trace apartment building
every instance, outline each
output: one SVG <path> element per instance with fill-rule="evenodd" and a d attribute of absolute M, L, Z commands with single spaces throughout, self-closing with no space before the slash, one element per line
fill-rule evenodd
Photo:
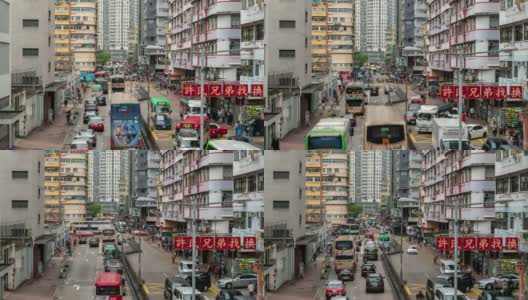
<path fill-rule="evenodd" d="M 499 80 L 499 84 L 504 85 L 518 85 L 523 86 L 523 97 L 517 101 L 510 99 L 504 103 L 506 107 L 510 107 L 518 113 L 519 117 L 513 116 L 513 120 L 519 119 L 522 123 L 522 126 L 518 126 L 524 139 L 523 142 L 523 149 L 528 149 L 528 116 L 522 104 L 528 97 L 527 90 L 528 70 L 526 54 L 528 53 L 528 47 L 525 42 L 528 40 L 528 32 L 524 32 L 524 26 L 528 26 L 528 3 L 520 1 L 501 1 L 499 20 L 500 37 L 499 56 L 501 67 Z M 491 110 L 492 115 L 497 111 Z"/>
<path fill-rule="evenodd" d="M 169 228 L 171 232 L 185 232 L 187 231 L 185 218 L 183 216 L 184 209 L 183 202 L 183 153 L 180 151 L 161 151 L 160 174 L 161 190 L 159 206 L 161 220 L 160 221 L 161 226 Z"/>
<path fill-rule="evenodd" d="M 59 0 L 55 2 L 55 68 L 57 71 L 70 72 L 75 69 L 84 72 L 94 72 L 96 60 L 96 23 L 97 19 L 96 6 L 96 0 Z"/>
<path fill-rule="evenodd" d="M 444 180 L 446 173 L 446 168 L 447 160 L 444 153 L 439 151 L 430 150 L 422 152 L 422 197 L 419 202 L 423 213 L 422 226 L 428 228 L 434 232 L 448 232 L 448 221 L 446 217 L 446 209 L 445 205 L 446 193 L 446 184 Z"/>
<path fill-rule="evenodd" d="M 34 1 L 25 0 L 11 2 L 12 19 L 10 19 L 12 31 L 11 40 L 12 103 L 15 110 L 24 112 L 23 118 L 16 123 L 16 135 L 26 136 L 35 128 L 52 121 L 62 102 L 63 98 L 64 82 L 55 81 L 55 71 L 54 18 L 55 6 L 53 0 L 42 1 L 39 5 L 39 9 L 35 10 Z"/>
<path fill-rule="evenodd" d="M 121 202 L 125 202 L 128 196 L 130 172 L 130 153 L 127 151 L 88 151 L 88 202 L 99 202 L 104 205 L 111 206 L 115 206 Z"/>
<path fill-rule="evenodd" d="M 44 163 L 45 189 L 44 194 L 45 222 L 58 224 L 84 221 L 86 216 L 87 186 L 87 170 L 88 166 L 87 161 L 87 152 L 82 152 L 51 151 L 46 153 Z"/>
<path fill-rule="evenodd" d="M 298 277 L 301 261 L 305 266 L 313 254 L 314 245 L 317 239 L 317 235 L 306 235 L 305 202 L 305 182 L 306 154 L 301 151 L 265 151 L 265 161 L 264 184 L 266 188 L 264 196 L 264 210 L 265 214 L 264 233 L 265 244 L 264 263 L 266 267 L 264 271 L 264 282 L 266 289 L 274 291 L 281 287 L 287 281 Z"/>
<path fill-rule="evenodd" d="M 43 187 L 44 173 L 44 153 L 40 151 L 1 151 L 0 156 L 2 167 L 0 174 L 0 189 L 2 193 L 2 198 L 0 210 L 0 232 L 2 239 L 0 250 L 3 254 L 0 258 L 0 279 L 1 283 L 0 298 L 4 298 L 4 291 L 17 289 L 24 281 L 40 275 L 43 269 L 53 255 L 55 248 L 54 244 L 55 236 L 46 234 L 44 230 L 44 203 L 43 199 L 44 193 Z"/>
<path fill-rule="evenodd" d="M 14 147 L 15 141 L 16 131 L 18 127 L 17 123 L 22 121 L 23 117 L 23 113 L 20 108 L 14 106 L 12 101 L 11 92 L 11 53 L 10 55 L 12 27 L 9 21 L 12 17 L 12 9 L 11 0 L 2 0 L 0 3 L 0 27 L 0 109 L 0 149 L 8 149 Z"/>
<path fill-rule="evenodd" d="M 131 14 L 130 6 L 132 0 L 97 0 L 97 42 L 98 40 L 97 46 L 99 50 L 105 50 L 111 53 L 113 62 L 127 62 L 129 50 L 129 29 Z"/>
<path fill-rule="evenodd" d="M 325 221 L 331 224 L 347 224 L 349 193 L 349 171 L 348 154 L 345 152 L 327 152 L 329 153 L 311 154 L 307 154 L 306 163 L 306 214 L 307 222 L 314 222 L 321 223 Z"/>
<path fill-rule="evenodd" d="M 495 164 L 496 187 L 495 204 L 495 219 L 496 227 L 495 232 L 506 233 L 512 236 L 519 236 L 528 230 L 528 207 L 527 203 L 528 195 L 528 157 L 524 152 L 508 151 L 498 151 Z M 522 252 L 527 252 L 528 249 L 525 238 L 520 244 Z"/>
<path fill-rule="evenodd" d="M 403 44 L 402 55 L 406 59 L 407 73 L 410 76 L 414 74 L 419 75 L 423 75 L 425 64 L 424 50 L 425 40 L 424 42 L 426 19 L 426 0 L 403 0 L 403 23 L 402 46 Z"/>
<path fill-rule="evenodd" d="M 165 27 L 167 24 L 169 13 L 169 3 L 165 0 L 146 0 L 145 13 L 145 41 L 144 39 L 146 45 L 152 45 L 161 47 L 165 48 L 166 44 L 166 40 Z"/>
<path fill-rule="evenodd" d="M 450 65 L 450 26 L 451 22 L 450 7 L 450 0 L 426 0 L 427 10 L 427 24 L 428 30 L 427 34 L 428 46 L 425 50 L 426 51 L 427 67 L 427 74 L 433 78 L 437 78 L 439 82 L 453 82 L 453 72 Z"/>
<path fill-rule="evenodd" d="M 398 151 L 398 165 L 397 169 L 398 175 L 398 197 L 402 197 L 414 199 L 418 200 L 419 196 L 420 178 L 422 174 L 421 164 L 422 162 L 422 157 L 420 152 L 416 151 Z"/>
<path fill-rule="evenodd" d="M 193 15 L 193 0 L 169 0 L 169 29 L 170 37 L 168 42 L 170 51 L 169 51 L 168 55 L 170 62 L 171 75 L 174 79 L 181 80 L 192 80 L 195 78 L 194 69 L 191 62 L 191 54 L 190 54 L 192 42 L 191 23 L 191 19 Z"/>
<path fill-rule="evenodd" d="M 234 151 L 233 172 L 234 187 L 233 194 L 233 210 L 234 218 L 238 224 L 234 224 L 232 231 L 232 236 L 247 236 L 256 237 L 257 243 L 257 252 L 252 251 L 246 255 L 251 255 L 256 258 L 260 258 L 260 254 L 256 253 L 264 251 L 264 242 L 263 238 L 264 224 L 264 151 Z"/>

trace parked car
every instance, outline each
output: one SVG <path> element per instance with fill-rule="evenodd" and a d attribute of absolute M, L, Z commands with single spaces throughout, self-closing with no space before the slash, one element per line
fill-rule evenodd
<path fill-rule="evenodd" d="M 227 289 L 223 289 L 225 290 L 220 290 L 218 294 L 216 295 L 215 300 L 235 300 L 237 296 L 238 297 L 243 296 L 243 295 L 239 290 Z"/>
<path fill-rule="evenodd" d="M 514 300 L 513 294 L 512 290 L 508 289 L 500 289 L 502 290 L 497 290 L 491 291 L 493 290 L 487 290 L 481 291 L 481 293 L 478 298 L 478 300 Z"/>
<path fill-rule="evenodd" d="M 482 138 L 486 138 L 488 134 L 488 130 L 487 127 L 479 124 L 467 124 L 468 132 L 470 141 L 471 139 Z"/>
<path fill-rule="evenodd" d="M 418 253 L 417 246 L 415 245 L 409 245 L 407 250 L 407 254 L 413 255 L 411 254 L 417 255 Z"/>
<path fill-rule="evenodd" d="M 483 144 L 482 149 L 482 150 L 489 151 L 502 150 L 503 146 L 509 145 L 508 141 L 504 140 L 506 139 L 496 138 L 488 138 L 488 140 Z"/>
<path fill-rule="evenodd" d="M 494 289 L 499 289 L 511 287 L 512 288 L 518 288 L 519 284 L 519 277 L 515 274 L 504 274 L 497 276 L 479 280 L 478 283 L 478 288 L 481 289 L 491 290 Z"/>
<path fill-rule="evenodd" d="M 89 248 L 90 247 L 99 247 L 99 238 L 96 237 L 92 237 L 88 239 Z"/>
<path fill-rule="evenodd" d="M 210 123 L 209 128 L 209 134 L 211 138 L 219 138 L 227 134 L 228 132 L 228 128 L 222 125 L 215 123 Z"/>
<path fill-rule="evenodd" d="M 98 116 L 94 116 L 96 117 L 92 117 L 88 123 L 88 128 L 93 130 L 96 131 L 104 131 L 104 119 Z"/>
<path fill-rule="evenodd" d="M 366 291 L 367 293 L 372 292 L 384 292 L 384 280 L 382 275 L 380 274 L 369 274 L 366 278 Z"/>
<path fill-rule="evenodd" d="M 185 273 L 192 272 L 193 266 L 193 265 L 192 261 L 180 261 L 178 265 L 178 272 L 181 273 Z"/>
<path fill-rule="evenodd" d="M 345 286 L 343 282 L 339 280 L 332 280 L 327 283 L 325 292 L 326 298 L 328 300 L 335 296 L 339 295 L 344 296 L 346 295 L 346 291 Z"/>
<path fill-rule="evenodd" d="M 86 111 L 86 109 L 84 113 L 83 122 L 84 124 L 88 124 L 89 120 L 93 117 L 98 116 L 98 115 L 97 111 Z"/>
<path fill-rule="evenodd" d="M 208 273 L 204 272 L 196 272 L 195 275 L 195 280 L 196 288 L 201 291 L 204 292 L 208 290 L 211 285 L 211 279 Z M 192 284 L 192 272 L 188 272 L 186 273 L 179 273 L 174 276 L 177 277 L 185 279 L 188 283 Z"/>
<path fill-rule="evenodd" d="M 71 144 L 70 145 L 70 149 L 73 150 L 91 150 L 88 141 L 83 139 L 84 140 L 79 139 L 77 140 L 73 140 Z"/>
<path fill-rule="evenodd" d="M 228 289 L 235 288 L 247 288 L 250 283 L 253 283 L 256 287 L 257 281 L 257 275 L 253 273 L 245 273 L 247 274 L 242 274 L 237 276 L 233 278 L 224 278 L 220 279 L 217 283 L 218 287 L 224 289 L 224 288 Z"/>
<path fill-rule="evenodd" d="M 191 286 L 188 282 L 181 278 L 178 278 L 173 276 L 171 277 L 166 278 L 165 282 L 164 297 L 166 299 L 173 299 L 172 295 L 173 295 L 177 287 L 189 287 Z"/>
<path fill-rule="evenodd" d="M 465 292 L 469 292 L 473 286 L 474 284 L 473 279 L 470 272 L 458 272 L 457 275 L 458 279 L 457 281 L 457 285 L 458 289 L 463 291 Z M 454 273 L 445 273 L 438 275 L 437 278 L 444 279 L 448 281 L 453 287 L 454 285 Z"/>
<path fill-rule="evenodd" d="M 354 281 L 354 272 L 350 269 L 343 269 L 336 275 L 338 275 L 338 279 L 343 281 L 348 280 Z"/>
<path fill-rule="evenodd" d="M 88 139 L 92 147 L 96 147 L 96 140 L 97 142 L 96 136 L 93 130 L 91 129 L 80 129 L 76 134 L 73 139 L 81 139 L 83 138 Z"/>
<path fill-rule="evenodd" d="M 370 274 L 376 273 L 376 268 L 374 264 L 372 263 L 366 263 L 365 265 L 364 263 L 361 269 L 361 275 L 362 277 L 366 277 Z"/>

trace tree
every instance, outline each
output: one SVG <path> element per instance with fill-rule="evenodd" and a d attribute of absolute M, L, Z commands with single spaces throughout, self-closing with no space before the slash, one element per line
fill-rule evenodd
<path fill-rule="evenodd" d="M 359 52 L 355 52 L 353 55 L 353 61 L 354 65 L 361 66 L 362 66 L 368 61 L 368 57 L 365 53 Z"/>
<path fill-rule="evenodd" d="M 89 203 L 86 208 L 88 216 L 89 215 L 95 216 L 101 212 L 101 205 L 97 203 Z"/>
<path fill-rule="evenodd" d="M 362 213 L 363 209 L 363 207 L 357 204 L 349 204 L 348 208 L 348 212 L 352 217 L 356 218 Z"/>
<path fill-rule="evenodd" d="M 103 65 L 106 65 L 111 59 L 111 54 L 108 52 L 104 50 L 99 50 L 101 51 L 97 51 L 96 56 L 96 61 L 99 63 Z"/>

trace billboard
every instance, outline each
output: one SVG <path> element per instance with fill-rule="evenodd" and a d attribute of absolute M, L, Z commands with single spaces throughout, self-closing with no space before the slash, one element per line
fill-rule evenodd
<path fill-rule="evenodd" d="M 111 143 L 112 149 L 121 149 L 136 148 L 140 146 L 141 134 L 141 116 L 140 105 L 136 103 L 127 103 L 123 104 L 111 104 Z"/>

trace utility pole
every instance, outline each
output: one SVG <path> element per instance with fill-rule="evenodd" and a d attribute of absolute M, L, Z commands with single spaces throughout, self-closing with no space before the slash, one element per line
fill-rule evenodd
<path fill-rule="evenodd" d="M 401 221 L 400 228 L 400 250 L 401 248 L 400 255 L 400 279 L 403 287 L 403 284 L 403 242 L 403 223 L 404 225 L 403 218 L 403 209 L 401 208 L 399 208 L 400 216 L 400 223 Z"/>
<path fill-rule="evenodd" d="M 147 86 L 148 100 L 148 110 L 147 115 L 148 127 L 150 130 L 150 113 L 151 109 L 150 98 L 150 65 L 147 64 L 147 80 L 148 88 Z"/>
<path fill-rule="evenodd" d="M 196 204 L 197 203 L 193 202 L 192 209 L 192 300 L 196 299 L 195 289 L 196 285 L 196 277 L 195 279 L 196 273 Z M 203 104 L 201 107 L 202 112 L 201 116 L 202 120 L 201 120 L 203 123 Z M 202 96 L 201 96 L 203 99 L 203 80 L 202 83 Z M 202 135 L 203 133 L 203 126 L 201 126 Z"/>
<path fill-rule="evenodd" d="M 459 56 L 458 87 L 459 94 L 458 103 L 458 107 L 459 129 L 459 144 L 458 146 L 459 150 L 463 150 L 462 143 L 462 134 L 463 136 L 462 127 L 462 112 L 463 108 L 462 85 L 462 48 L 460 48 L 459 52 Z M 456 237 L 455 239 L 455 252 L 457 251 L 456 247 L 457 243 Z M 456 298 L 456 282 L 455 284 L 455 300 Z M 456 267 L 455 269 L 455 279 L 456 277 Z"/>
<path fill-rule="evenodd" d="M 200 87 L 201 91 L 200 98 L 201 105 L 200 106 L 200 149 L 203 150 L 204 148 L 204 106 L 205 98 L 204 91 L 205 69 L 205 49 L 203 45 L 200 52 Z M 194 281 L 194 273 L 193 275 L 193 283 Z M 194 300 L 194 291 L 193 293 L 193 300 Z"/>
<path fill-rule="evenodd" d="M 142 288 L 142 285 L 143 287 L 141 272 L 141 263 L 142 245 L 142 237 L 143 236 L 139 235 L 139 252 L 138 259 L 139 267 L 138 274 L 139 278 L 139 282 Z"/>

